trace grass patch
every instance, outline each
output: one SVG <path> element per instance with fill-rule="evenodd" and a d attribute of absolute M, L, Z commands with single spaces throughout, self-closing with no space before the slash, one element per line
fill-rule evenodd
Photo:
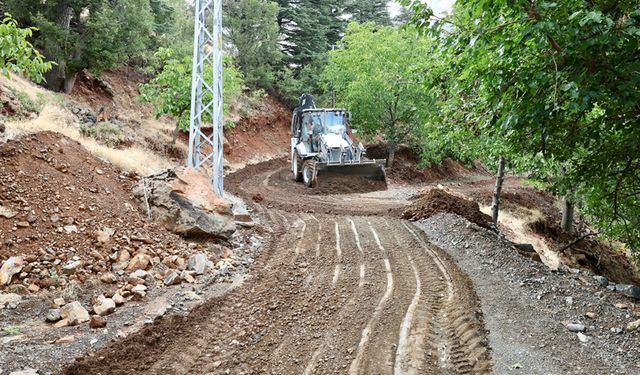
<path fill-rule="evenodd" d="M 90 137 L 107 146 L 114 148 L 124 142 L 125 138 L 123 130 L 117 125 L 110 122 L 103 121 L 88 125 L 81 125 L 80 128 L 83 134 Z"/>
<path fill-rule="evenodd" d="M 52 104 L 47 104 L 38 118 L 27 121 L 15 121 L 7 122 L 7 129 L 21 133 L 32 133 L 42 131 L 51 131 L 60 133 L 80 143 L 92 154 L 108 161 L 121 170 L 132 172 L 142 175 L 152 174 L 174 167 L 173 163 L 147 149 L 136 146 L 119 149 L 114 149 L 100 143 L 93 138 L 84 136 L 75 124 L 75 117 L 68 111 L 60 106 Z"/>
<path fill-rule="evenodd" d="M 19 90 L 13 87 L 9 86 L 7 88 L 13 93 L 20 104 L 18 115 L 24 116 L 33 113 L 40 114 L 44 107 L 46 103 L 46 98 L 44 94 L 40 93 L 36 93 L 36 99 L 34 100 L 26 93 Z"/>
<path fill-rule="evenodd" d="M 10 325 L 2 328 L 2 334 L 5 336 L 14 336 L 18 335 L 22 333 L 22 327 L 20 326 L 14 325 Z"/>

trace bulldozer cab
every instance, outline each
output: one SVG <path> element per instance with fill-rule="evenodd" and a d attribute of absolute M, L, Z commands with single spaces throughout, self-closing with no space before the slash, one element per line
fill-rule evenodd
<path fill-rule="evenodd" d="M 300 137 L 301 142 L 305 143 L 312 152 L 320 152 L 320 137 L 323 135 L 334 134 L 346 139 L 347 131 L 348 127 L 347 122 L 348 116 L 346 111 L 342 109 L 332 110 L 323 109 L 321 110 L 312 109 L 303 111 L 301 120 Z"/>

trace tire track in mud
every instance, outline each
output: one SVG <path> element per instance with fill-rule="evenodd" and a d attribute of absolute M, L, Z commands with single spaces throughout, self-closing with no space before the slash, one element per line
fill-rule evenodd
<path fill-rule="evenodd" d="M 422 250 L 436 265 L 446 284 L 445 289 L 445 295 L 436 313 L 432 329 L 438 348 L 438 362 L 441 373 L 448 374 L 490 374 L 491 363 L 486 341 L 487 335 L 480 318 L 481 313 L 478 307 L 478 299 L 473 290 L 471 282 L 453 263 L 443 251 L 427 243 L 418 233 L 418 228 L 412 228 L 405 222 L 401 222 L 402 227 L 411 235 Z"/>
<path fill-rule="evenodd" d="M 431 245 L 423 234 L 406 222 L 389 217 L 341 216 L 335 212 L 362 214 L 381 213 L 389 206 L 371 207 L 374 201 L 351 196 L 349 204 L 341 197 L 296 196 L 273 185 L 270 177 L 279 170 L 266 170 L 243 177 L 236 187 L 246 198 L 255 194 L 270 195 L 255 208 L 270 226 L 271 240 L 256 261 L 251 277 L 241 286 L 220 297 L 206 302 L 186 317 L 166 317 L 124 340 L 101 350 L 93 356 L 84 358 L 67 370 L 67 374 L 315 374 L 485 374 L 491 371 L 491 363 L 477 298 L 469 280 L 444 252 Z M 316 205 L 327 205 L 319 212 L 297 213 L 300 208 Z"/>

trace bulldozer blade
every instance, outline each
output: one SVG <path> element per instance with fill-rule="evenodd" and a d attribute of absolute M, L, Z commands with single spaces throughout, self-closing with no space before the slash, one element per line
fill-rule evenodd
<path fill-rule="evenodd" d="M 378 181 L 386 181 L 386 175 L 384 167 L 384 162 L 373 161 L 371 162 L 348 164 L 324 164 L 318 165 L 318 175 L 320 176 L 324 174 L 335 174 L 359 176 Z"/>

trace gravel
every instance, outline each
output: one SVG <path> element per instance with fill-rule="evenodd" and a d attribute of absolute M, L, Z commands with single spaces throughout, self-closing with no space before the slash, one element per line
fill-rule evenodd
<path fill-rule="evenodd" d="M 473 281 L 481 301 L 486 327 L 490 332 L 489 338 L 494 362 L 494 374 L 640 374 L 640 333 L 619 330 L 640 317 L 638 301 L 603 287 L 603 282 L 592 273 L 573 269 L 550 270 L 543 265 L 523 257 L 507 242 L 496 235 L 454 214 L 439 214 L 416 224 L 425 231 L 431 241 L 449 253 Z M 572 328 L 585 328 L 578 330 L 583 332 L 572 332 Z"/>

